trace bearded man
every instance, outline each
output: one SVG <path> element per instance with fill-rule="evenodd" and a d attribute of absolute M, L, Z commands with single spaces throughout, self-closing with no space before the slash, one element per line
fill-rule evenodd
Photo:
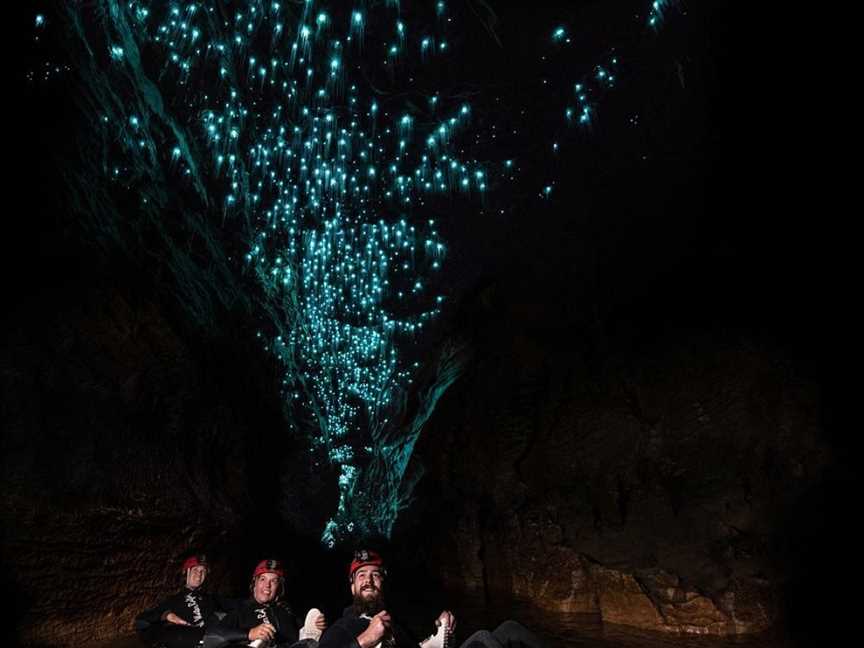
<path fill-rule="evenodd" d="M 448 648 L 453 638 L 456 624 L 455 616 L 448 609 L 441 612 L 435 621 L 436 633 L 421 642 L 416 641 L 407 631 L 398 624 L 388 611 L 384 596 L 387 573 L 381 555 L 369 550 L 362 550 L 355 553 L 354 559 L 349 567 L 349 580 L 353 602 L 342 617 L 326 631 L 320 641 L 319 648 L 398 648 Z M 514 621 L 506 621 L 491 632 L 483 630 L 474 633 L 462 644 L 462 648 L 545 648 L 544 644 L 526 628 Z"/>

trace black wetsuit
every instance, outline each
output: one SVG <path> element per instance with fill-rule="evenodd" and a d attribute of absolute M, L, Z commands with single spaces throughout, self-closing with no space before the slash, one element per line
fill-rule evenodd
<path fill-rule="evenodd" d="M 343 617 L 326 629 L 319 643 L 319 648 L 358 648 L 356 637 L 367 629 L 371 621 L 371 617 L 358 615 L 352 605 L 345 609 Z M 390 628 L 390 636 L 383 638 L 381 648 L 417 648 L 418 642 L 410 633 L 393 621 Z"/>
<path fill-rule="evenodd" d="M 208 628 L 204 644 L 208 648 L 218 648 L 222 646 L 245 645 L 249 643 L 248 634 L 249 630 L 263 623 L 268 623 L 275 628 L 276 634 L 272 645 L 283 647 L 298 643 L 298 638 L 300 626 L 290 609 L 286 605 L 279 603 L 260 604 L 253 599 L 248 599 L 231 611 L 220 621 Z"/>
<path fill-rule="evenodd" d="M 166 599 L 157 605 L 144 611 L 136 617 L 134 627 L 144 641 L 153 645 L 171 648 L 190 648 L 199 644 L 203 637 L 205 626 L 215 622 L 217 613 L 234 607 L 232 602 L 217 595 L 195 590 L 185 588 L 178 593 Z M 187 622 L 188 626 L 169 623 L 164 618 L 170 611 Z"/>
<path fill-rule="evenodd" d="M 513 621 L 505 621 L 492 632 L 484 631 L 475 632 L 462 644 L 462 648 L 545 648 L 545 644 L 525 627 Z M 342 618 L 324 632 L 319 644 L 319 648 L 359 648 L 357 637 L 368 628 L 371 618 L 364 616 L 358 616 L 353 607 L 349 607 Z M 419 642 L 397 624 L 391 623 L 391 635 L 382 639 L 381 648 L 418 648 Z"/>

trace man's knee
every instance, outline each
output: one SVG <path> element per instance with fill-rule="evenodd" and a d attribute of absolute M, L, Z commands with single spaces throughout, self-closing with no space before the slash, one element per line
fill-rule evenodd
<path fill-rule="evenodd" d="M 521 633 L 528 630 L 521 624 L 516 621 L 508 619 L 500 624 L 493 633 L 497 636 L 500 633 L 504 634 Z"/>
<path fill-rule="evenodd" d="M 501 645 L 509 647 L 514 646 L 523 646 L 527 648 L 543 648 L 545 645 L 543 641 L 527 628 L 518 622 L 511 620 L 507 620 L 499 625 L 493 633 L 496 639 Z"/>
<path fill-rule="evenodd" d="M 470 636 L 467 640 L 462 643 L 461 648 L 502 648 L 500 643 L 488 630 L 480 630 Z"/>

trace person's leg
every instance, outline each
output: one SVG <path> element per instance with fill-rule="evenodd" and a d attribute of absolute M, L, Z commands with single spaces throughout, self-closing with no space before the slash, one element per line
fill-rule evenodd
<path fill-rule="evenodd" d="M 502 644 L 487 630 L 480 630 L 471 635 L 470 637 L 461 644 L 460 648 L 503 648 Z"/>
<path fill-rule="evenodd" d="M 546 648 L 546 644 L 538 637 L 526 627 L 515 621 L 511 620 L 507 620 L 499 625 L 492 634 L 499 644 L 507 648 Z"/>

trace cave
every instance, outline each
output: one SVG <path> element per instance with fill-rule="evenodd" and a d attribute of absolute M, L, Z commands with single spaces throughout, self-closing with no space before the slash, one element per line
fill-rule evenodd
<path fill-rule="evenodd" d="M 406 371 L 375 374 L 385 355 L 355 356 L 352 377 L 335 365 L 348 355 L 346 340 L 306 334 L 319 320 L 283 317 L 303 299 L 267 277 L 291 274 L 256 251 L 270 245 L 258 206 L 278 191 L 248 187 L 265 148 L 294 150 L 245 116 L 225 131 L 206 92 L 225 94 L 234 82 L 216 85 L 204 75 L 223 59 L 197 52 L 191 25 L 249 36 L 247 59 L 279 4 L 256 2 L 49 2 L 15 11 L 14 36 L 22 64 L 15 74 L 3 264 L 0 578 L 9 604 L 2 645 L 74 647 L 140 646 L 132 625 L 139 612 L 178 589 L 179 564 L 193 552 L 210 558 L 209 589 L 244 597 L 256 562 L 276 557 L 287 565 L 286 597 L 297 611 L 317 606 L 333 621 L 350 601 L 344 573 L 354 548 L 374 548 L 387 557 L 390 598 L 422 632 L 440 608 L 455 609 L 463 636 L 511 617 L 533 627 L 550 646 L 798 646 L 846 636 L 854 616 L 841 587 L 855 556 L 851 527 L 858 441 L 848 416 L 851 327 L 842 311 L 850 302 L 847 243 L 830 221 L 835 211 L 805 164 L 807 139 L 786 110 L 808 65 L 788 30 L 722 2 L 541 2 L 529 8 L 488 0 L 425 4 L 454 35 L 418 41 L 413 60 L 373 14 L 395 15 L 398 35 L 427 19 L 415 2 L 363 2 L 365 33 L 348 21 L 347 3 L 316 2 L 316 39 L 340 19 L 366 47 L 324 64 L 333 79 L 356 62 L 358 93 L 376 97 L 404 141 L 423 131 L 430 159 L 467 156 L 453 192 L 431 196 L 398 183 L 374 200 L 321 189 L 308 204 L 369 205 L 395 219 L 404 211 L 417 246 L 447 248 L 446 256 L 421 257 L 439 301 L 414 317 L 393 292 L 377 305 L 411 333 L 392 342 Z M 283 63 L 247 68 L 237 86 L 254 114 Z M 338 241 L 379 245 L 410 230 L 377 226 L 376 215 Z M 438 100 L 469 114 L 461 133 L 429 130 Z M 364 493 L 356 475 L 374 475 L 389 456 L 399 492 Z M 233 137 L 245 146 L 239 172 L 212 160 Z M 175 41 L 157 39 L 159 20 L 175 25 L 189 58 L 170 62 Z M 342 423 L 389 431 L 336 444 Z M 341 78 L 324 86 L 347 103 L 354 88 Z M 282 3 L 286 31 L 305 4 Z M 375 378 L 377 408 L 356 408 Z M 356 297 L 346 282 L 335 290 L 342 309 Z M 307 267 L 299 251 L 283 265 L 295 274 Z M 345 314 L 343 326 L 383 342 Z M 386 169 L 363 170 L 373 191 Z M 319 234 L 338 222 L 317 220 Z"/>

